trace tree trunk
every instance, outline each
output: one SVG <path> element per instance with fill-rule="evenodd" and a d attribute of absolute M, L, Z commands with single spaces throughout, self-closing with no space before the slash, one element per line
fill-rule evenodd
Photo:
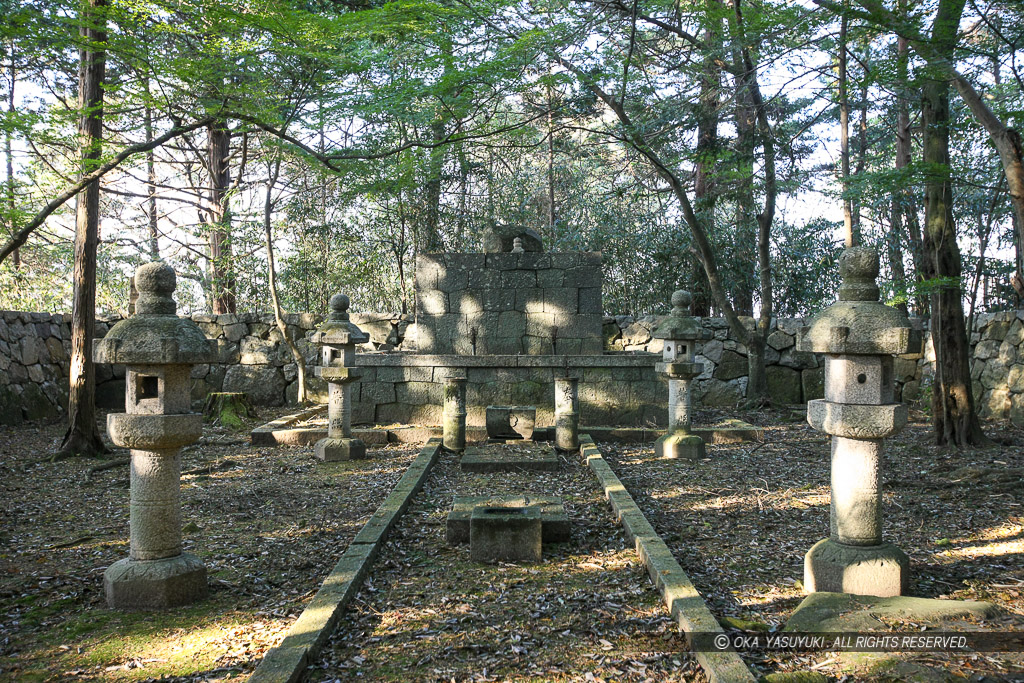
<path fill-rule="evenodd" d="M 155 150 L 149 150 L 146 154 L 148 206 L 149 247 L 151 260 L 155 261 L 160 259 L 157 205 L 157 196 L 155 162 Z M 145 78 L 144 87 L 147 98 L 144 111 L 144 124 L 146 141 L 151 143 L 153 136 L 152 107 L 150 100 L 149 79 Z"/>
<path fill-rule="evenodd" d="M 857 245 L 858 241 L 854 233 L 854 226 L 849 184 L 850 178 L 849 119 L 848 73 L 848 17 L 844 14 L 840 19 L 840 26 L 838 52 L 838 88 L 840 123 L 841 186 L 844 223 L 843 231 L 845 247 L 849 248 Z"/>
<path fill-rule="evenodd" d="M 737 178 L 735 201 L 735 233 L 736 259 L 739 265 L 738 278 L 733 287 L 733 304 L 739 316 L 753 316 L 753 274 L 751 268 L 755 262 L 756 243 L 757 239 L 753 189 L 755 158 L 755 135 L 756 113 L 753 105 L 748 79 L 745 75 L 737 76 L 735 103 Z M 734 55 L 734 63 L 737 69 L 743 70 L 742 58 L 737 48 Z"/>
<path fill-rule="evenodd" d="M 231 218 L 229 205 L 230 171 L 229 160 L 231 135 L 225 121 L 217 121 L 207 127 L 208 137 L 208 170 L 210 179 L 209 210 L 209 240 L 212 294 L 212 312 L 216 314 L 234 313 L 236 309 L 235 282 L 232 259 L 231 234 Z"/>
<path fill-rule="evenodd" d="M 272 211 L 273 207 L 272 190 L 279 174 L 280 162 L 278 161 L 271 179 L 267 184 L 264 208 L 264 225 L 265 239 L 268 258 L 268 269 L 269 287 L 272 300 L 276 324 L 282 338 L 288 347 L 296 364 L 297 372 L 297 403 L 302 404 L 307 401 L 307 388 L 305 359 L 294 340 L 288 334 L 287 324 L 284 319 L 277 289 L 276 271 L 272 233 Z"/>
<path fill-rule="evenodd" d="M 7 201 L 10 214 L 8 221 L 12 237 L 15 232 L 16 199 L 13 166 L 12 139 L 12 129 L 8 126 L 5 131 L 6 179 Z M 15 58 L 15 43 L 12 38 L 9 43 L 10 49 L 9 55 L 10 59 L 8 103 L 7 112 L 8 117 L 13 116 L 15 109 L 15 89 L 17 78 L 17 70 Z M 19 269 L 21 264 L 20 249 L 15 249 L 12 254 L 12 264 L 15 270 Z"/>
<path fill-rule="evenodd" d="M 435 253 L 443 250 L 443 243 L 440 236 L 440 210 L 442 187 L 442 178 L 446 146 L 441 145 L 428 149 L 428 162 L 427 177 L 424 187 L 424 198 L 425 206 L 424 219 L 421 223 L 422 232 L 419 238 L 419 247 L 421 252 Z M 443 119 L 438 114 L 430 125 L 431 136 L 434 143 L 443 140 L 445 131 Z"/>
<path fill-rule="evenodd" d="M 931 334 L 936 357 L 933 390 L 933 424 L 938 443 L 958 446 L 981 445 L 988 442 L 982 431 L 976 414 L 970 376 L 968 335 L 966 330 L 962 303 L 961 256 L 957 245 L 952 206 L 952 191 L 949 173 L 949 81 L 927 81 L 922 90 L 922 125 L 924 133 L 924 164 L 927 170 L 924 245 L 929 267 L 929 278 L 939 280 L 931 296 Z"/>
<path fill-rule="evenodd" d="M 69 390 L 68 427 L 56 457 L 83 455 L 92 456 L 107 451 L 96 424 L 95 397 L 95 368 L 91 354 L 95 325 L 96 272 L 99 235 L 100 182 L 97 178 L 77 198 Z M 81 111 L 78 130 L 81 150 L 81 172 L 84 176 L 97 166 L 101 157 L 103 106 L 103 90 L 105 74 L 106 10 L 108 0 L 85 0 L 82 5 L 80 34 L 85 44 L 80 51 L 78 104 Z"/>

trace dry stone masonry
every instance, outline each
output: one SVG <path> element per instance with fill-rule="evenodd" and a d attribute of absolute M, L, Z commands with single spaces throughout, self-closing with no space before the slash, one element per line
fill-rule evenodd
<path fill-rule="evenodd" d="M 202 433 L 202 415 L 190 413 L 189 389 L 191 365 L 212 361 L 215 350 L 194 322 L 175 316 L 176 306 L 172 296 L 177 281 L 173 269 L 160 262 L 140 266 L 134 278 L 139 295 L 134 316 L 116 324 L 94 350 L 95 362 L 121 364 L 126 367 L 127 413 L 109 413 L 107 429 L 114 444 L 130 449 L 130 557 L 117 561 L 103 572 L 108 606 L 119 609 L 164 608 L 187 604 L 205 597 L 207 590 L 205 565 L 195 556 L 182 551 L 180 492 L 180 448 L 198 440 Z"/>
<path fill-rule="evenodd" d="M 655 453 L 657 457 L 695 461 L 705 457 L 704 440 L 691 432 L 691 381 L 703 372 L 703 365 L 694 361 L 697 341 L 707 339 L 697 319 L 689 315 L 692 298 L 689 292 L 679 289 L 671 295 L 672 311 L 653 332 L 652 336 L 663 341 L 663 362 L 657 363 L 656 370 L 668 377 L 669 391 L 668 408 L 669 412 L 667 433 L 655 441 Z"/>
<path fill-rule="evenodd" d="M 355 365 L 355 345 L 367 342 L 370 338 L 349 320 L 349 298 L 343 294 L 335 294 L 330 301 L 331 311 L 326 321 L 313 336 L 312 341 L 321 348 L 321 363 L 316 369 L 316 376 L 329 383 L 328 422 L 328 437 L 316 442 L 314 452 L 319 459 L 329 462 L 364 458 L 366 454 L 365 444 L 359 438 L 352 438 L 352 396 L 351 385 L 359 379 L 361 372 Z"/>
<path fill-rule="evenodd" d="M 882 540 L 881 489 L 881 465 L 884 439 L 898 432 L 907 422 L 907 408 L 894 399 L 893 361 L 895 355 L 919 352 L 921 343 L 920 334 L 897 309 L 881 304 L 875 280 L 879 272 L 878 253 L 868 246 L 845 249 L 840 258 L 841 283 L 838 302 L 818 314 L 802 332 L 800 347 L 804 351 L 825 354 L 825 398 L 808 402 L 808 422 L 816 429 L 832 435 L 830 537 L 815 544 L 805 557 L 805 587 L 808 592 L 836 592 L 887 597 L 904 594 L 908 585 L 909 561 L 904 551 Z"/>

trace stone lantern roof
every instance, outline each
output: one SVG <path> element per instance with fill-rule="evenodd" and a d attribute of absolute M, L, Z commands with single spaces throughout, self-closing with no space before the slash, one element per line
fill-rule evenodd
<path fill-rule="evenodd" d="M 350 305 L 349 296 L 342 294 L 336 294 L 331 298 L 329 303 L 331 311 L 325 321 L 312 336 L 312 343 L 320 345 L 324 344 L 331 345 L 362 344 L 369 342 L 370 336 L 349 320 L 348 310 Z"/>
<path fill-rule="evenodd" d="M 685 290 L 676 290 L 671 297 L 672 309 L 669 315 L 664 318 L 652 332 L 652 337 L 656 339 L 679 340 L 696 340 L 705 338 L 703 329 L 698 318 L 690 316 L 690 307 L 692 300 L 691 294 Z"/>
<path fill-rule="evenodd" d="M 153 262 L 139 267 L 135 274 L 135 282 L 139 295 L 136 305 L 136 314 L 115 324 L 103 339 L 97 342 L 94 348 L 94 361 L 100 363 L 113 363 L 130 365 L 183 364 L 209 363 L 216 359 L 216 348 L 197 325 L 189 319 L 176 316 L 176 304 L 171 295 L 177 287 L 174 269 L 162 262 Z"/>
<path fill-rule="evenodd" d="M 840 256 L 840 271 L 842 283 L 839 289 L 839 301 L 815 315 L 808 326 L 802 328 L 799 345 L 800 351 L 831 354 L 866 355 L 895 355 L 921 352 L 921 332 L 912 327 L 907 317 L 897 309 L 881 303 L 876 281 L 879 271 L 879 259 L 877 251 L 870 247 L 860 246 L 846 249 Z"/>

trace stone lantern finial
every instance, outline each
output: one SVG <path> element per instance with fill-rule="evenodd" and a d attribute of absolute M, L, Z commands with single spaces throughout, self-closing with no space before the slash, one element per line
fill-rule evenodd
<path fill-rule="evenodd" d="M 839 301 L 868 301 L 875 302 L 879 300 L 879 289 L 876 283 L 876 279 L 879 273 L 879 256 L 875 249 L 863 245 L 846 249 L 840 256 L 839 265 L 842 282 L 839 289 Z"/>
<path fill-rule="evenodd" d="M 691 313 L 692 296 L 690 292 L 684 289 L 680 289 L 673 292 L 671 297 L 672 315 L 679 316 L 689 316 Z"/>
<path fill-rule="evenodd" d="M 350 306 L 350 300 L 348 296 L 342 293 L 339 293 L 332 296 L 329 302 L 330 311 L 328 319 L 334 321 L 349 321 L 349 316 L 348 310 Z"/>
<path fill-rule="evenodd" d="M 176 288 L 176 276 L 172 267 L 163 262 L 158 261 L 145 264 L 137 269 L 134 278 L 138 296 L 135 309 L 137 314 L 175 315 L 177 308 L 172 295 Z"/>

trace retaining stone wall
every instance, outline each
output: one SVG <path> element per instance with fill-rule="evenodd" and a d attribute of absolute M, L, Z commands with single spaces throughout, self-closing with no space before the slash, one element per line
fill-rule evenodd
<path fill-rule="evenodd" d="M 26 419 L 54 418 L 66 408 L 70 348 L 69 315 L 0 311 L 0 424 L 17 424 Z M 209 337 L 218 340 L 219 362 L 194 368 L 193 399 L 200 402 L 209 391 L 244 391 L 258 404 L 277 406 L 296 400 L 296 368 L 287 346 L 282 342 L 271 315 L 191 315 Z M 361 349 L 358 362 L 368 369 L 358 386 L 357 421 L 408 422 L 415 414 L 432 419 L 440 406 L 440 379 L 426 378 L 424 367 L 402 367 L 397 359 L 402 354 L 384 354 L 388 362 L 366 352 L 407 351 L 417 334 L 413 316 L 395 313 L 353 313 L 351 319 L 370 335 L 372 341 Z M 974 392 L 982 415 L 1024 423 L 1024 311 L 979 315 L 972 335 Z M 653 372 L 654 357 L 648 357 L 651 367 L 593 367 L 582 371 L 581 395 L 587 383 L 595 384 L 592 406 L 597 424 L 662 422 L 661 412 L 668 394 L 664 381 Z M 731 407 L 744 396 L 747 379 L 746 347 L 731 337 L 724 319 L 704 319 L 702 323 L 714 338 L 704 344 L 699 358 L 706 370 L 695 382 L 694 397 L 700 407 Z M 819 357 L 795 351 L 795 338 L 804 320 L 781 319 L 768 337 L 768 380 L 773 396 L 780 401 L 798 403 L 821 396 L 823 369 Z M 503 403 L 547 404 L 553 367 L 526 369 L 507 364 L 503 367 L 480 367 L 470 375 L 470 406 Z M 603 343 L 606 351 L 661 353 L 661 342 L 650 337 L 660 317 L 603 317 Z M 931 379 L 933 355 L 927 335 L 924 357 L 898 357 L 895 368 L 898 394 L 908 402 L 922 398 L 922 386 Z M 124 409 L 124 367 L 99 365 L 97 369 L 97 402 L 101 407 Z M 287 315 L 288 331 L 310 365 L 317 360 L 316 348 L 307 340 L 322 318 L 308 313 Z M 326 402 L 326 385 L 310 372 L 307 380 L 313 399 Z M 97 337 L 102 337 L 118 317 L 98 320 Z"/>

